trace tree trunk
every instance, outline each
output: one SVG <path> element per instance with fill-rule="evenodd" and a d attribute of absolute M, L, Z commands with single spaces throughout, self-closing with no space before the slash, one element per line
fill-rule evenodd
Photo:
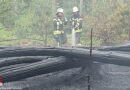
<path fill-rule="evenodd" d="M 55 4 L 55 0 L 52 0 L 52 15 L 55 16 L 55 12 L 56 8 Z"/>
<path fill-rule="evenodd" d="M 83 13 L 83 0 L 80 0 L 80 14 L 82 17 Z"/>
<path fill-rule="evenodd" d="M 47 44 L 48 35 L 47 30 L 48 32 L 47 28 L 48 30 L 48 26 L 45 31 L 45 46 L 46 48 Z"/>
<path fill-rule="evenodd" d="M 130 52 L 130 45 L 124 45 L 126 46 L 121 46 L 109 47 L 105 47 L 97 50 L 104 51 L 117 51 Z"/>
<path fill-rule="evenodd" d="M 5 71 L 0 71 L 0 75 L 2 79 L 3 83 L 6 82 L 16 81 L 22 79 L 38 75 L 49 73 L 57 71 L 64 70 L 71 68 L 78 67 L 78 63 L 79 65 L 78 61 L 77 64 L 74 63 L 68 60 L 67 58 L 61 56 L 59 57 L 51 58 L 46 60 L 35 63 L 33 63 L 31 64 L 18 67 L 4 70 Z"/>
<path fill-rule="evenodd" d="M 68 58 L 74 58 L 81 59 L 80 61 L 84 60 L 88 61 L 90 58 L 90 51 L 86 49 L 76 48 L 63 47 L 59 48 L 54 48 L 56 47 L 52 48 L 51 47 L 49 48 L 42 48 L 35 47 L 31 48 L 18 48 L 10 50 L 9 49 L 7 50 L 2 49 L 0 52 L 0 58 L 11 57 L 26 56 L 53 56 L 55 57 L 60 56 L 64 56 Z M 119 65 L 129 66 L 130 64 L 130 57 L 127 53 L 126 55 L 124 54 L 119 53 L 111 51 L 112 52 L 108 51 L 110 52 L 106 51 L 103 51 L 93 50 L 93 52 L 92 56 L 93 60 L 101 62 L 114 64 Z"/>
<path fill-rule="evenodd" d="M 0 59 L 0 67 L 2 67 L 12 65 L 24 63 L 32 63 L 40 61 L 48 58 L 53 58 L 50 56 L 25 56 L 23 57 L 12 57 L 8 58 Z"/>
<path fill-rule="evenodd" d="M 129 25 L 128 34 L 129 40 L 130 42 L 130 27 Z"/>

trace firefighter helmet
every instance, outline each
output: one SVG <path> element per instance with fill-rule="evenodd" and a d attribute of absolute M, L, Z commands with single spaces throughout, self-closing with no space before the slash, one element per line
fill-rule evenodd
<path fill-rule="evenodd" d="M 73 7 L 73 12 L 75 12 L 79 11 L 77 7 Z"/>
<path fill-rule="evenodd" d="M 57 13 L 60 13 L 58 12 L 63 13 L 63 9 L 62 8 L 58 8 L 57 11 Z"/>

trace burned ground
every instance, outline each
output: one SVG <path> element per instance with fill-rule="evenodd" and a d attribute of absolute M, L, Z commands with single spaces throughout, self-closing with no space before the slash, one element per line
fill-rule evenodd
<path fill-rule="evenodd" d="M 24 90 L 87 90 L 88 87 L 86 86 L 88 85 L 87 80 L 87 73 L 81 78 L 80 79 L 75 81 L 76 82 L 72 82 L 72 80 L 75 76 L 80 74 L 81 68 L 76 66 L 77 67 L 69 68 L 68 68 L 64 70 L 60 70 L 50 73 L 35 75 L 31 77 L 24 78 L 16 81 L 15 80 L 11 82 L 6 82 L 4 83 L 4 87 L 1 87 L 0 90 L 12 88 L 11 90 L 21 89 Z M 93 66 L 91 70 L 91 76 L 90 80 L 91 84 L 91 90 L 130 90 L 130 72 L 129 63 L 126 67 L 123 63 L 123 65 L 117 65 L 105 63 L 94 61 L 93 64 Z M 12 67 L 13 69 L 23 66 L 21 67 L 39 62 L 40 62 L 41 58 L 40 60 L 39 58 L 37 62 L 27 62 L 17 63 L 14 65 L 13 65 L 10 63 L 6 64 L 6 65 L 1 67 L 0 70 L 0 72 L 6 72 L 5 71 L 9 72 L 9 70 L 12 70 L 13 72 Z M 31 60 L 32 58 L 32 56 L 22 55 L 20 56 L 16 54 L 9 54 L 14 56 L 10 57 L 12 56 L 5 57 L 0 58 L 1 61 L 7 59 L 5 60 L 9 60 L 9 58 L 15 62 L 17 62 L 13 58 L 21 58 L 17 60 L 19 60 L 24 57 L 28 57 L 28 61 L 30 57 Z M 115 53 L 118 53 L 124 55 L 124 54 L 129 55 L 130 53 L 130 52 L 127 51 L 127 52 L 117 50 L 119 51 Z M 8 47 L 4 47 L 6 48 L 1 48 L 1 52 L 4 49 L 9 50 Z M 40 55 L 40 59 L 41 57 L 43 55 Z M 22 76 L 24 74 L 21 74 L 21 78 Z M 36 57 L 39 57 L 37 54 Z M 31 49 L 32 48 L 28 49 L 31 50 Z M 11 49 L 10 51 L 12 52 Z M 63 54 L 62 52 L 61 55 Z M 56 53 L 55 55 L 57 56 Z M 17 69 L 20 70 L 22 69 Z M 19 50 L 18 48 L 17 50 Z M 6 56 L 6 54 L 4 55 Z M 113 60 L 115 60 L 114 58 Z M 80 61 L 82 61 L 81 59 Z M 16 48 L 15 49 L 16 51 Z M 108 52 L 108 49 L 107 50 Z M 12 65 L 9 65 L 10 64 Z M 0 74 L 1 76 L 1 73 Z"/>

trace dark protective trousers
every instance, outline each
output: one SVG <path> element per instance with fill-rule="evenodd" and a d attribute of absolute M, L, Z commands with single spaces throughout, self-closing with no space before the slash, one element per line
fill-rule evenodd
<path fill-rule="evenodd" d="M 66 43 L 67 41 L 67 39 L 66 34 L 57 34 L 55 35 L 54 36 L 55 40 L 58 42 L 59 42 L 60 45 L 62 45 Z"/>
<path fill-rule="evenodd" d="M 76 32 L 76 44 L 79 44 L 80 43 L 81 33 L 82 32 Z"/>

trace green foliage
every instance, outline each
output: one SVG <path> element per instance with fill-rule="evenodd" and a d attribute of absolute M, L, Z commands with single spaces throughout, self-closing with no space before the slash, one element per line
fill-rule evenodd
<path fill-rule="evenodd" d="M 17 44 L 38 45 L 47 45 L 51 46 L 56 45 L 56 43 L 52 35 L 53 28 L 52 21 L 53 17 L 52 16 L 52 0 L 1 0 L 0 3 L 0 44 L 13 45 Z M 90 31 L 92 27 L 93 29 L 93 43 L 94 45 L 115 44 L 130 40 L 130 0 L 111 0 L 84 0 L 83 7 L 83 31 L 82 35 L 81 40 L 82 45 L 90 45 Z M 75 6 L 79 7 L 80 3 L 80 0 L 55 0 L 56 2 L 56 8 L 61 7 L 65 10 L 64 14 L 68 19 L 69 20 L 72 14 L 72 10 L 73 6 Z M 65 27 L 65 31 L 67 34 L 68 40 L 67 44 L 70 45 L 71 41 L 71 31 L 70 24 L 69 24 Z M 10 40 L 13 39 L 18 39 L 15 41 L 11 41 L 3 42 L 3 40 Z"/>

